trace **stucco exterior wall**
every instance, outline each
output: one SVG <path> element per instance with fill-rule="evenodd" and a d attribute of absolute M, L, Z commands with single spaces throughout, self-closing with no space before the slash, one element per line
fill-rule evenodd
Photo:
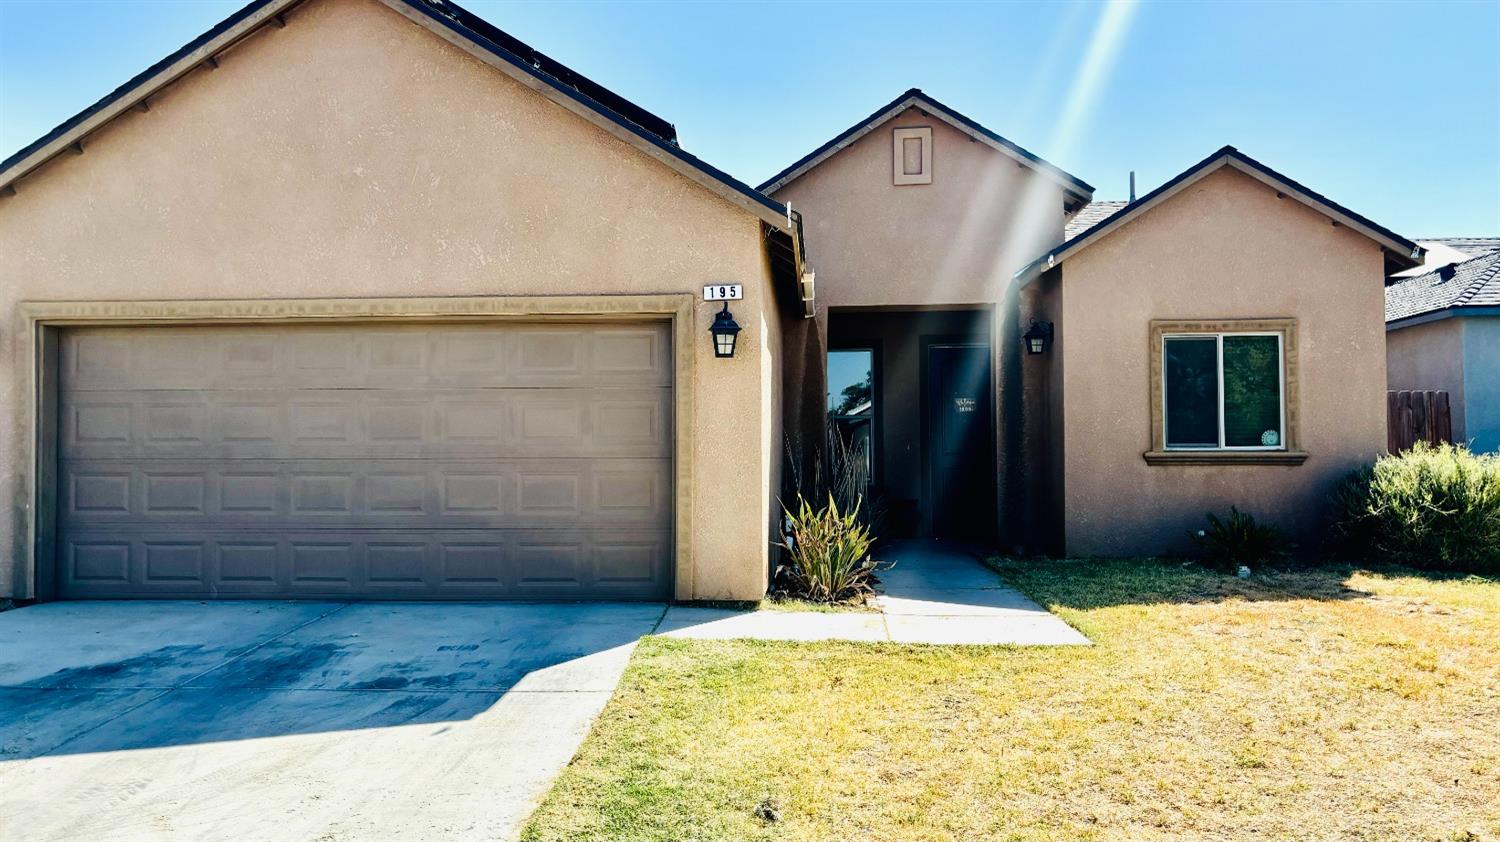
<path fill-rule="evenodd" d="M 759 220 L 371 0 L 311 0 L 289 14 L 286 28 L 264 28 L 221 56 L 218 70 L 200 69 L 153 98 L 149 113 L 129 113 L 88 139 L 83 156 L 63 156 L 20 181 L 17 194 L 0 200 L 0 327 L 15 360 L 29 339 L 16 331 L 18 301 L 570 295 L 693 293 L 709 282 L 744 282 L 746 299 L 732 308 L 745 329 L 734 360 L 713 359 L 706 332 L 717 307 L 699 303 L 694 312 L 696 423 L 691 431 L 694 468 L 692 590 L 678 597 L 753 599 L 763 595 L 767 572 L 767 525 L 780 446 L 776 400 L 778 328 Z M 28 446 L 17 436 L 21 381 L 14 365 L 0 369 L 0 398 L 10 410 L 0 420 L 0 503 L 14 515 L 0 522 L 0 546 L 14 549 L 0 564 L 0 597 L 24 596 L 19 525 L 25 517 L 16 481 Z"/>
<path fill-rule="evenodd" d="M 1468 316 L 1461 319 L 1464 324 L 1465 428 L 1464 438 L 1469 439 L 1474 450 L 1482 452 L 1500 451 L 1500 316 Z"/>
<path fill-rule="evenodd" d="M 1389 390 L 1446 390 L 1449 394 L 1454 439 L 1461 442 L 1467 438 L 1465 422 L 1465 376 L 1464 319 L 1448 318 L 1388 331 L 1386 335 L 1387 377 Z"/>
<path fill-rule="evenodd" d="M 1227 512 L 1230 504 L 1281 526 L 1305 547 L 1315 545 L 1328 490 L 1351 469 L 1374 458 L 1385 448 L 1385 386 L 1382 252 L 1376 244 L 1242 174 L 1225 167 L 1208 176 L 1064 262 L 1060 348 L 1064 348 L 1066 549 L 1070 555 L 1140 556 L 1186 548 L 1185 531 L 1198 528 L 1206 511 Z M 1147 465 L 1141 454 L 1151 448 L 1149 322 L 1154 319 L 1246 319 L 1295 317 L 1300 356 L 1299 441 L 1309 458 L 1297 466 L 1202 465 Z"/>
<path fill-rule="evenodd" d="M 877 128 L 776 192 L 773 197 L 801 211 L 807 219 L 807 262 L 817 270 L 817 297 L 823 307 L 972 304 L 1000 302 L 1016 270 L 1061 241 L 1064 223 L 1062 187 L 1031 169 L 1021 167 L 1011 158 L 912 108 Z M 893 185 L 893 130 L 930 125 L 933 133 L 932 184 Z"/>

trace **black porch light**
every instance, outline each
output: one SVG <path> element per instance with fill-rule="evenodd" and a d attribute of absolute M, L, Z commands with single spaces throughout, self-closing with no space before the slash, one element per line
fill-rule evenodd
<path fill-rule="evenodd" d="M 717 313 L 713 324 L 710 328 L 715 356 L 719 358 L 730 358 L 734 356 L 737 339 L 737 334 L 742 330 L 730 312 L 726 301 L 721 311 Z"/>
<path fill-rule="evenodd" d="M 1048 343 L 1053 337 L 1053 323 L 1032 319 L 1028 329 L 1022 337 L 1028 355 L 1038 355 L 1044 352 Z"/>

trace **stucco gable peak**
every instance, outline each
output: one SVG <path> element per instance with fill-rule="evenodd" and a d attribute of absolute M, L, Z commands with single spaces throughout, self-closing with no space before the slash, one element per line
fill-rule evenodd
<path fill-rule="evenodd" d="M 1326 216 L 1335 224 L 1347 227 L 1375 241 L 1386 254 L 1388 272 L 1419 265 L 1425 250 L 1418 244 L 1333 201 L 1241 152 L 1233 146 L 1226 145 L 1135 201 L 1126 204 L 1117 211 L 1018 270 L 1014 277 L 1023 284 L 1031 282 L 1043 273 L 1130 223 L 1152 208 L 1164 202 L 1206 177 L 1226 167 L 1231 168 L 1260 182 L 1276 191 L 1278 198 L 1289 198 Z"/>
<path fill-rule="evenodd" d="M 788 207 L 680 148 L 672 124 L 538 52 L 449 0 L 377 0 L 481 61 L 502 72 L 759 218 L 763 223 L 795 239 L 800 237 Z M 149 111 L 150 97 L 187 75 L 203 67 L 219 69 L 218 56 L 240 41 L 269 27 L 283 28 L 296 23 L 295 8 L 310 0 L 253 0 L 210 29 L 0 163 L 0 196 L 15 195 L 18 181 L 55 158 L 66 153 L 83 154 L 93 133 L 133 110 Z"/>
<path fill-rule="evenodd" d="M 958 131 L 1033 170 L 1063 187 L 1071 209 L 1084 205 L 1092 198 L 1094 188 L 1090 185 L 933 98 L 918 88 L 911 88 L 874 112 L 759 185 L 757 189 L 768 194 L 773 194 L 867 135 L 913 108 L 941 121 Z"/>

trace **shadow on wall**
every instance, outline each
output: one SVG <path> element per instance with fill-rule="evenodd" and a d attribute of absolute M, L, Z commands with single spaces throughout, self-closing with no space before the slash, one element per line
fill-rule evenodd
<path fill-rule="evenodd" d="M 0 616 L 0 763 L 47 755 L 85 754 L 340 731 L 451 723 L 480 717 L 510 692 L 612 690 L 636 640 L 655 629 L 665 608 L 659 604 L 510 604 L 219 602 L 49 602 Z"/>

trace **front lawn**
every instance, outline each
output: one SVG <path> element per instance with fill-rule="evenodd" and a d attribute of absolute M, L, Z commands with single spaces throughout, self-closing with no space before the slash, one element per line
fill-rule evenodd
<path fill-rule="evenodd" d="M 1500 839 L 1500 582 L 1328 569 L 1227 578 L 1175 562 L 1003 563 L 1005 577 L 1081 629 L 1099 645 L 1087 648 L 1027 649 L 646 639 L 595 729 L 526 828 L 526 838 L 703 839 L 1255 838 Z"/>

